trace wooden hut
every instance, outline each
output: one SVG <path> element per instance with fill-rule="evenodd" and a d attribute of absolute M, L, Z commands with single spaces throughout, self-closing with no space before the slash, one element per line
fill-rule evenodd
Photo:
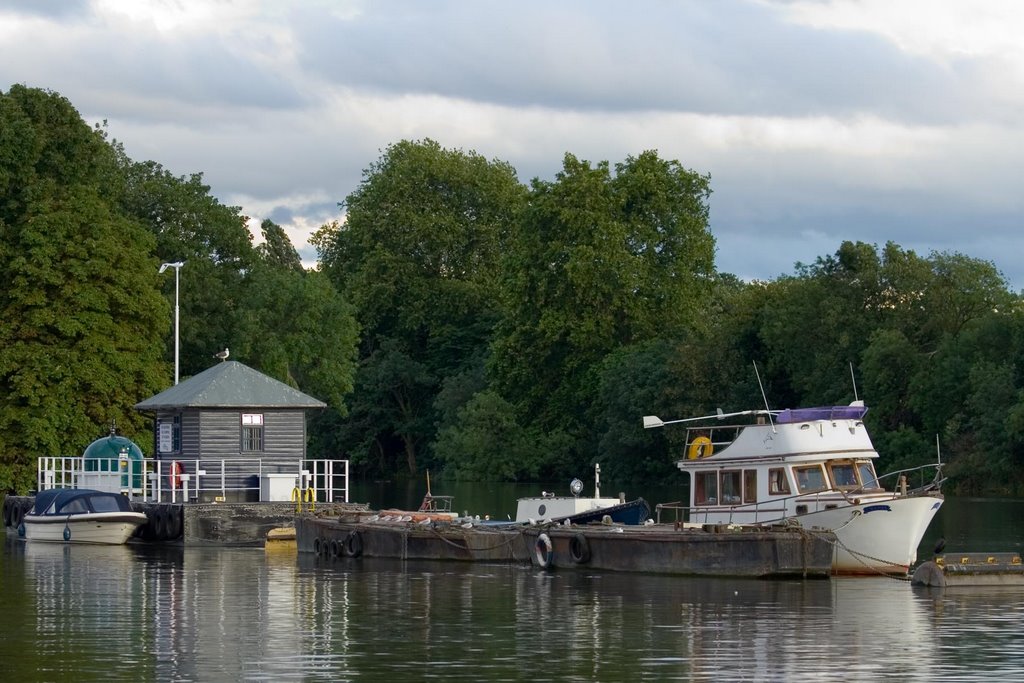
<path fill-rule="evenodd" d="M 169 489 L 184 488 L 190 500 L 282 500 L 303 482 L 296 480 L 306 456 L 306 410 L 326 408 L 325 403 L 236 361 L 224 361 L 138 404 L 134 408 L 155 414 L 154 452 Z"/>

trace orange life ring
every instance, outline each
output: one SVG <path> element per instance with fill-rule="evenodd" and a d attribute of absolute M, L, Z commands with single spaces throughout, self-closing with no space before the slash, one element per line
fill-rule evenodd
<path fill-rule="evenodd" d="M 713 453 L 714 447 L 711 439 L 705 436 L 697 436 L 691 443 L 688 450 L 688 459 L 697 459 L 710 457 Z"/>
<path fill-rule="evenodd" d="M 169 464 L 168 478 L 170 488 L 177 489 L 181 487 L 181 476 L 183 472 L 183 467 L 181 463 L 177 461 L 171 461 L 170 466 Z"/>

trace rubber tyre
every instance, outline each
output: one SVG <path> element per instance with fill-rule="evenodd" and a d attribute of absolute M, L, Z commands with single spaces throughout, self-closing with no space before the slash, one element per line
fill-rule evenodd
<path fill-rule="evenodd" d="M 10 513 L 11 517 L 11 527 L 17 528 L 20 526 L 23 520 L 25 511 L 23 504 L 19 501 L 13 501 L 12 504 Z"/>
<path fill-rule="evenodd" d="M 356 558 L 361 556 L 363 551 L 363 541 L 360 532 L 352 530 L 346 537 L 343 543 L 343 548 L 344 554 L 348 557 Z"/>
<path fill-rule="evenodd" d="M 570 539 L 569 550 L 570 557 L 575 564 L 584 564 L 590 561 L 591 557 L 591 551 L 588 539 L 581 533 L 577 533 Z"/>
<path fill-rule="evenodd" d="M 541 533 L 537 538 L 535 544 L 535 558 L 539 567 L 546 569 L 552 567 L 553 551 L 552 543 L 550 537 L 545 533 Z"/>
<path fill-rule="evenodd" d="M 166 540 L 176 540 L 181 536 L 183 524 L 182 515 L 182 508 L 170 504 L 167 508 L 167 515 L 165 521 Z"/>

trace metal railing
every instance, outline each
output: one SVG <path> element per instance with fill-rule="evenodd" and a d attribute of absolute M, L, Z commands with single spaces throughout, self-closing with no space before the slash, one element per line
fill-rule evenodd
<path fill-rule="evenodd" d="M 186 502 L 265 501 L 293 501 L 293 491 L 298 488 L 305 500 L 320 502 L 349 502 L 349 460 L 305 459 L 300 461 L 277 459 L 247 458 L 166 460 L 121 458 L 91 458 L 59 456 L 37 458 L 37 490 L 57 488 L 88 488 L 121 493 L 148 502 Z"/>

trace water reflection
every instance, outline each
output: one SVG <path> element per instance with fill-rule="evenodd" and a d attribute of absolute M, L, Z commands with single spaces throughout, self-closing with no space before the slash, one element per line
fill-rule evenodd
<path fill-rule="evenodd" d="M 908 680 L 1020 678 L 1024 671 L 1024 605 L 1020 588 L 912 590 L 907 583 L 885 578 L 782 582 L 575 571 L 544 572 L 528 567 L 361 559 L 338 561 L 245 549 L 104 547 L 27 543 L 7 537 L 0 555 L 0 660 L 5 680 L 310 680 L 580 680 L 871 680 L 894 675 Z"/>

